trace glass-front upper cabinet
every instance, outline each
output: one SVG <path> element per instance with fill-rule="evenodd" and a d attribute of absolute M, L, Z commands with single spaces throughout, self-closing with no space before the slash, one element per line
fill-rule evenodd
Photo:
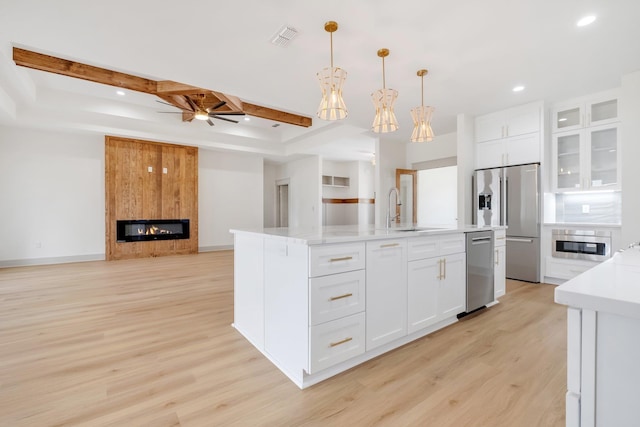
<path fill-rule="evenodd" d="M 613 124 L 554 134 L 552 150 L 553 155 L 552 168 L 553 189 L 558 192 L 569 191 L 581 191 L 616 190 L 620 188 L 620 156 L 618 136 L 618 124 Z"/>
<path fill-rule="evenodd" d="M 553 132 L 558 132 L 572 130 L 586 127 L 603 125 L 619 121 L 618 112 L 618 102 L 617 97 L 613 95 L 602 96 L 589 100 L 566 104 L 552 110 L 552 117 L 551 117 Z"/>

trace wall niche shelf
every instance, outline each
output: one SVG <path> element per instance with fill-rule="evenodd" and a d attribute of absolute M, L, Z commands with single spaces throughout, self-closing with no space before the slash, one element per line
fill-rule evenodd
<path fill-rule="evenodd" d="M 336 187 L 349 187 L 350 183 L 350 178 L 348 177 L 331 176 L 327 175 L 322 175 L 322 182 L 323 186 Z"/>

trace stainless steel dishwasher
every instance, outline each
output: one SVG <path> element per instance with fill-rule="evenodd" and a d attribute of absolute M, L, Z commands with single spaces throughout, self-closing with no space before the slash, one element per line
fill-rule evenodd
<path fill-rule="evenodd" d="M 470 313 L 478 309 L 483 307 L 494 300 L 494 234 L 492 230 L 486 231 L 470 232 L 466 234 L 466 313 Z"/>

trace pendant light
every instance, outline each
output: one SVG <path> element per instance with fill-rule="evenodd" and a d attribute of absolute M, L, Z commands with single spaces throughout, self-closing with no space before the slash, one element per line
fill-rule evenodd
<path fill-rule="evenodd" d="M 429 142 L 433 140 L 434 136 L 431 126 L 431 117 L 435 108 L 430 106 L 424 107 L 424 77 L 429 71 L 425 69 L 422 69 L 417 72 L 417 76 L 421 77 L 421 106 L 411 110 L 411 114 L 414 124 L 414 128 L 411 137 L 411 142 Z"/>
<path fill-rule="evenodd" d="M 393 89 L 387 89 L 385 83 L 385 75 L 384 58 L 389 55 L 389 50 L 385 48 L 378 50 L 377 55 L 382 58 L 382 66 L 383 88 L 376 91 L 371 95 L 373 103 L 376 109 L 376 113 L 372 127 L 372 130 L 377 133 L 384 133 L 396 131 L 398 128 L 398 123 L 394 113 L 393 107 L 398 95 L 397 91 Z"/>
<path fill-rule="evenodd" d="M 346 71 L 338 67 L 333 67 L 333 45 L 332 38 L 333 32 L 337 31 L 339 25 L 334 21 L 327 21 L 324 27 L 326 31 L 330 33 L 331 61 L 330 68 L 325 68 L 316 74 L 322 91 L 322 98 L 316 114 L 320 119 L 332 121 L 344 119 L 348 114 L 345 104 L 342 97 L 342 88 L 347 75 Z"/>

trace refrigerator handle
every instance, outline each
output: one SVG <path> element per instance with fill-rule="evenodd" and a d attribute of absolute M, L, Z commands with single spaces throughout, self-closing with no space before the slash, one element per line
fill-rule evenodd
<path fill-rule="evenodd" d="M 504 180 L 505 190 L 503 196 L 503 211 L 504 225 L 508 227 L 508 179 L 506 176 Z"/>

